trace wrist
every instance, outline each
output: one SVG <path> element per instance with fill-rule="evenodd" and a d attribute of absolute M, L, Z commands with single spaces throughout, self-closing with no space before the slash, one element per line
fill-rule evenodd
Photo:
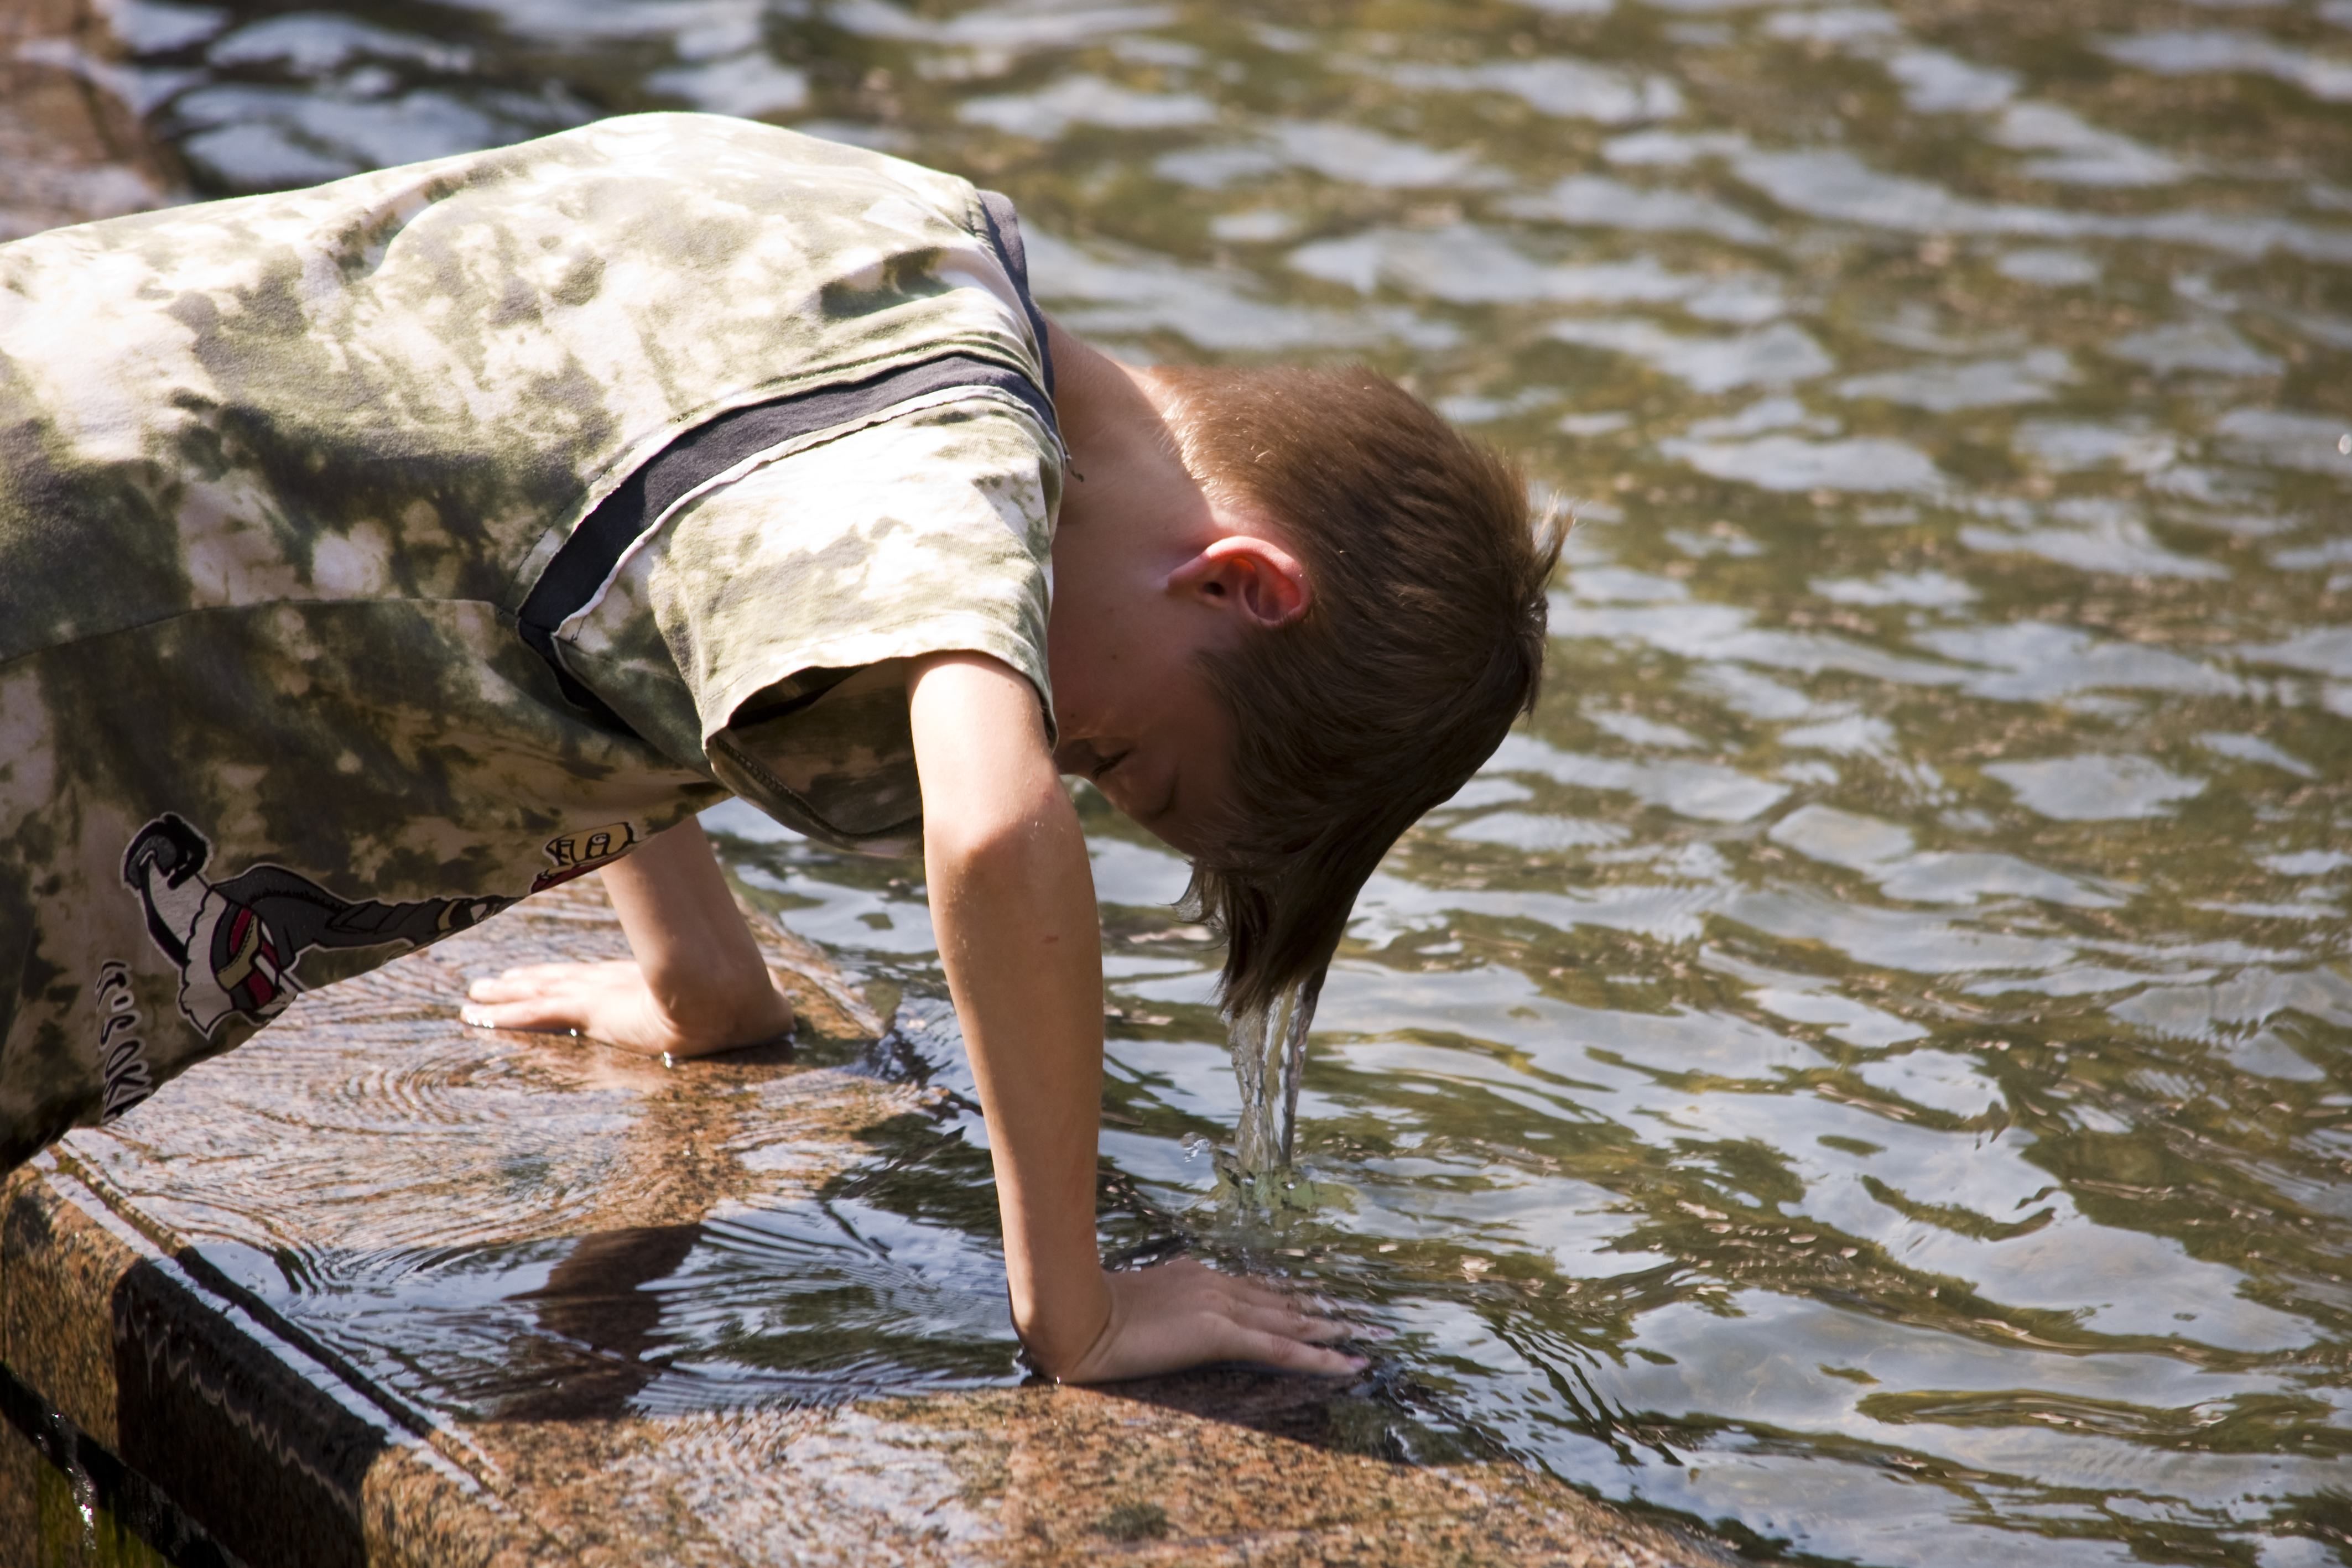
<path fill-rule="evenodd" d="M 791 1029 L 793 1009 L 763 964 L 747 967 L 737 966 L 705 967 L 689 976 L 647 974 L 648 990 L 671 1029 L 684 1040 L 709 1050 L 748 1044 L 774 1038 Z"/>
<path fill-rule="evenodd" d="M 1032 1292 L 1026 1301 L 1016 1292 L 1012 1302 L 1014 1330 L 1028 1355 L 1042 1372 L 1059 1382 L 1080 1371 L 1103 1343 L 1114 1336 L 1118 1303 L 1106 1272 L 1097 1266 L 1090 1270 L 1091 1278 L 1076 1282 L 1049 1305 Z"/>

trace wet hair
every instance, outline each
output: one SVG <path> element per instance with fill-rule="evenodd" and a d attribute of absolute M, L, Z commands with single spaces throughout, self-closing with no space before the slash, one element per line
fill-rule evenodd
<path fill-rule="evenodd" d="M 1194 864 L 1182 908 L 1220 932 L 1228 944 L 1221 995 L 1229 1016 L 1263 1011 L 1289 986 L 1305 985 L 1309 1007 L 1362 885 L 1402 831 L 1460 789 L 1536 700 L 1547 638 L 1546 587 L 1561 543 L 1558 526 L 1532 517 L 1524 477 L 1506 457 L 1459 433 L 1397 383 L 1366 368 L 1157 369 L 1154 382 L 1171 397 L 1171 428 L 1185 465 L 1214 501 L 1255 511 L 1302 562 L 1311 593 L 1300 618 L 1206 657 L 1207 674 L 1236 722 L 1234 805 Z"/>

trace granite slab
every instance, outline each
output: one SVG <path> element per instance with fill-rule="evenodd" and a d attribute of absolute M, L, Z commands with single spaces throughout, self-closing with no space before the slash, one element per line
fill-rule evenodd
<path fill-rule="evenodd" d="M 468 978 L 513 963 L 624 950 L 593 880 L 548 893 L 469 933 L 303 999 L 262 1038 L 194 1071 L 108 1129 L 74 1133 L 0 1188 L 0 1400 L 10 1418 L 0 1458 L 0 1539 L 36 1542 L 0 1561 L 281 1564 L 1044 1564 L 1087 1560 L 1203 1564 L 1720 1564 L 1720 1550 L 1506 1462 L 1415 1467 L 1380 1452 L 1381 1414 L 1360 1390 L 1234 1368 L 1105 1390 L 1024 1384 L 984 1242 L 909 1222 L 869 1197 L 875 1176 L 953 1091 L 899 1071 L 892 1019 L 811 946 L 762 926 L 803 1017 L 796 1041 L 668 1067 L 574 1040 L 467 1030 L 455 1017 Z"/>

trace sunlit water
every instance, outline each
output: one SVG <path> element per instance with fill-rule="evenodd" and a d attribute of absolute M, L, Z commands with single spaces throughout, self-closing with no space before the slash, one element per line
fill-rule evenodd
<path fill-rule="evenodd" d="M 1580 518 L 1556 591 L 1548 698 L 1483 775 L 1404 841 L 1363 897 L 1308 1045 L 1297 1155 L 1313 1186 L 1277 1225 L 1240 1228 L 1207 1145 L 1233 1138 L 1237 1103 L 1202 932 L 1172 924 L 1182 867 L 1089 800 L 1112 989 L 1106 1239 L 1147 1252 L 1178 1236 L 1318 1281 L 1373 1326 L 1400 1452 L 1497 1454 L 1825 1562 L 2322 1563 L 2352 1531 L 2352 982 L 2344 969 L 2352 870 L 2352 1 L 1866 6 L 1592 0 L 1339 5 L 535 0 L 281 12 L 115 0 L 134 55 L 93 72 L 143 107 L 209 193 L 306 182 L 659 105 L 761 115 L 962 170 L 1015 197 L 1047 303 L 1076 329 L 1141 359 L 1367 356 L 1508 448 Z M 971 1275 L 970 1323 L 915 1302 L 880 1334 L 906 1367 L 929 1333 L 1004 1374 L 978 1127 L 967 1113 L 915 1125 L 823 1233 L 749 1219 L 628 1265 L 667 1277 L 645 1331 L 719 1346 L 749 1301 L 805 1326 L 729 1364 L 827 1367 L 827 1293 L 793 1282 L 859 1224 L 889 1237 L 899 1276 Z M 727 809 L 714 816 L 748 884 L 864 977 L 913 998 L 895 1059 L 915 1073 L 960 1072 L 915 868 L 845 861 Z"/>

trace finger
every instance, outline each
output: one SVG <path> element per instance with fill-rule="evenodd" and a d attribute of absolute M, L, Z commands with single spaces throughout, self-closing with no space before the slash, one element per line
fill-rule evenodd
<path fill-rule="evenodd" d="M 548 980 L 575 975 L 602 966 L 574 961 L 549 961 L 539 963 L 509 967 L 499 973 L 497 978 L 516 983 L 542 983 Z"/>
<path fill-rule="evenodd" d="M 506 977 L 496 977 L 477 980 L 468 985 L 467 994 L 470 1000 L 488 1003 L 520 1003 L 584 997 L 595 983 L 586 977 L 551 978 L 538 981 L 515 979 Z"/>
<path fill-rule="evenodd" d="M 556 984 L 576 985 L 584 981 L 638 976 L 638 967 L 633 959 L 588 962 L 558 961 L 514 967 L 474 983 L 478 986 L 488 984 L 542 989 Z"/>
<path fill-rule="evenodd" d="M 1353 1337 L 1358 1332 L 1356 1326 L 1339 1320 L 1312 1315 L 1291 1309 L 1269 1309 L 1251 1307 L 1236 1310 L 1234 1321 L 1256 1330 L 1313 1343 L 1327 1343 Z"/>
<path fill-rule="evenodd" d="M 1300 1310 L 1300 1294 L 1294 1290 L 1253 1278 L 1234 1276 L 1219 1276 L 1230 1301 L 1266 1311 L 1293 1312 Z"/>
<path fill-rule="evenodd" d="M 517 1000 L 493 1005 L 472 1001 L 460 1008 L 459 1019 L 469 1027 L 533 1032 L 580 1032 L 587 1027 L 583 1009 L 571 998 L 553 997 Z"/>
<path fill-rule="evenodd" d="M 1239 1358 L 1288 1370 L 1321 1375 L 1344 1376 L 1361 1372 L 1368 1364 L 1364 1359 L 1279 1335 L 1254 1330 L 1243 1330 L 1238 1336 L 1242 1346 Z"/>
<path fill-rule="evenodd" d="M 1344 1340 L 1358 1332 L 1354 1322 L 1313 1312 L 1299 1312 L 1294 1307 L 1275 1307 L 1275 1311 L 1261 1307 L 1241 1307 L 1233 1313 L 1233 1321 L 1295 1340 L 1310 1340 L 1317 1344 L 1328 1344 L 1333 1340 Z"/>
<path fill-rule="evenodd" d="M 476 980 L 467 987 L 468 997 L 486 1001 L 518 1001 L 540 998 L 607 996 L 639 983 L 635 974 L 618 975 L 607 972 L 603 966 L 564 966 L 540 972 L 513 971 Z"/>
<path fill-rule="evenodd" d="M 494 1003 L 521 1000 L 544 994 L 545 986 L 520 976 L 517 972 L 510 971 L 505 974 L 475 979 L 467 988 L 467 997 L 477 1002 Z"/>
<path fill-rule="evenodd" d="M 480 977 L 468 984 L 467 994 L 478 1000 L 493 1001 L 515 1000 L 542 995 L 582 978 L 578 966 L 541 965 L 509 969 L 494 976 Z"/>

